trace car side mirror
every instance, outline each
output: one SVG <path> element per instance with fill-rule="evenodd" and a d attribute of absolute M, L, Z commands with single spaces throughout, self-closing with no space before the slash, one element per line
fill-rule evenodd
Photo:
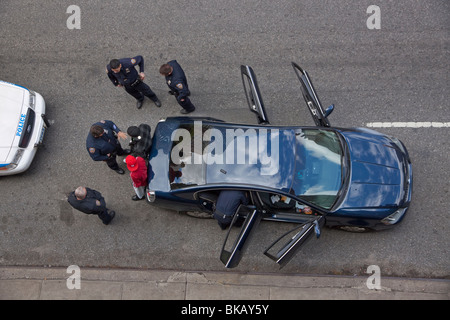
<path fill-rule="evenodd" d="M 334 104 L 330 105 L 325 111 L 324 116 L 326 118 L 331 114 L 334 109 Z"/>

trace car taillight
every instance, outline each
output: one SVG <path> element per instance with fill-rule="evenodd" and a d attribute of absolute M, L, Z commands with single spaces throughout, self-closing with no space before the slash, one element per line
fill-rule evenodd
<path fill-rule="evenodd" d="M 154 202 L 156 198 L 155 191 L 151 191 L 151 190 L 147 192 L 147 200 L 150 202 Z"/>

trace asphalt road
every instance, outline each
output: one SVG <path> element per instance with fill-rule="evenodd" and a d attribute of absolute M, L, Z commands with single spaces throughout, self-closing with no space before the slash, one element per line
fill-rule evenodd
<path fill-rule="evenodd" d="M 224 270 L 219 254 L 225 234 L 213 220 L 202 220 L 152 207 L 143 201 L 132 202 L 133 189 L 128 175 L 119 176 L 101 163 L 93 163 L 85 148 L 85 138 L 92 123 L 105 119 L 113 120 L 122 129 L 145 122 L 154 127 L 160 118 L 179 115 L 179 108 L 158 72 L 159 65 L 176 58 L 186 71 L 197 116 L 211 116 L 230 121 L 257 123 L 247 108 L 239 71 L 240 64 L 248 64 L 255 70 L 270 120 L 275 124 L 314 125 L 301 96 L 299 84 L 289 62 L 294 61 L 308 71 L 324 105 L 337 104 L 329 122 L 336 127 L 364 127 L 369 122 L 426 121 L 449 122 L 450 3 L 444 0 L 416 1 L 314 1 L 284 0 L 268 1 L 217 0 L 173 1 L 1 0 L 0 5 L 0 79 L 28 87 L 42 94 L 47 102 L 48 116 L 53 125 L 46 133 L 45 143 L 26 174 L 0 178 L 0 265 L 41 266 L 77 266 L 197 270 Z M 413 203 L 403 222 L 391 231 L 361 234 L 325 229 L 320 239 L 310 241 L 282 271 L 262 254 L 266 246 L 287 229 L 287 225 L 263 222 L 239 266 L 238 271 L 325 274 L 364 274 L 369 265 L 379 265 L 382 275 L 418 277 L 449 277 L 449 252 L 449 128 L 385 128 L 377 130 L 400 138 L 408 148 L 414 167 L 414 186 Z M 134 99 L 122 90 L 112 86 L 105 73 L 105 67 L 111 58 L 131 57 L 139 54 L 145 57 L 147 81 L 164 105 L 158 109 L 148 99 L 141 110 L 136 109 Z M 109 206 L 118 213 L 111 225 L 105 226 L 95 217 L 72 210 L 65 196 L 79 185 L 86 185 L 103 193 Z M 370 15 L 365 11 L 373 3 L 381 8 L 381 29 L 369 31 L 366 22 Z M 70 15 L 65 12 L 70 4 L 81 8 L 81 29 L 68 30 L 66 22 Z"/>

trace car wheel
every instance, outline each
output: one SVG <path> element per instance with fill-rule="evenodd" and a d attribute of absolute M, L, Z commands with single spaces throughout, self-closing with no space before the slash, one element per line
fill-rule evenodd
<path fill-rule="evenodd" d="M 181 211 L 178 213 L 184 213 L 188 215 L 189 216 L 196 218 L 204 219 L 208 219 L 213 218 L 213 215 L 210 213 L 205 212 L 201 211 L 190 212 L 188 211 Z"/>
<path fill-rule="evenodd" d="M 372 231 L 372 229 L 366 227 L 358 226 L 350 226 L 346 225 L 348 226 L 340 226 L 334 227 L 337 229 L 348 232 L 359 233 L 363 233 Z"/>

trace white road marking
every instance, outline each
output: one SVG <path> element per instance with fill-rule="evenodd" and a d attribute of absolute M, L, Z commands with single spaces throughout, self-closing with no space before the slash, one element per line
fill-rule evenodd
<path fill-rule="evenodd" d="M 366 124 L 367 127 L 378 128 L 388 128 L 392 127 L 397 128 L 449 128 L 450 126 L 450 122 L 370 122 Z"/>

